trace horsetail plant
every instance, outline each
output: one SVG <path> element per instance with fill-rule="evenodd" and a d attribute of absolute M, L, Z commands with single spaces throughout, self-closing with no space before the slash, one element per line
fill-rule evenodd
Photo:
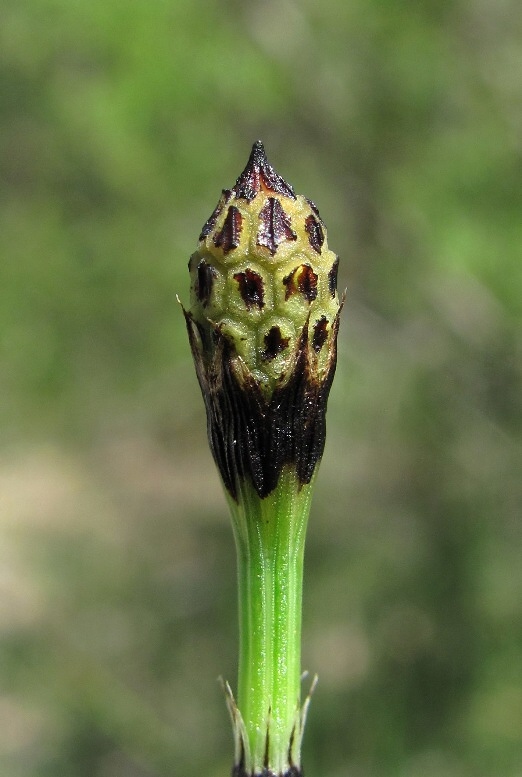
<path fill-rule="evenodd" d="M 232 189 L 224 190 L 214 211 L 202 228 L 197 251 L 190 257 L 191 305 L 185 316 L 192 353 L 206 408 L 209 444 L 223 483 L 231 514 L 238 561 L 240 641 L 237 703 L 226 685 L 235 738 L 233 777 L 298 777 L 302 774 L 300 752 L 308 699 L 301 707 L 301 618 L 304 541 L 315 475 L 324 449 L 326 405 L 336 365 L 336 341 L 341 307 L 337 294 L 338 257 L 328 249 L 326 230 L 314 202 L 294 193 L 294 189 L 268 163 L 262 143 L 257 140 L 245 168 Z"/>

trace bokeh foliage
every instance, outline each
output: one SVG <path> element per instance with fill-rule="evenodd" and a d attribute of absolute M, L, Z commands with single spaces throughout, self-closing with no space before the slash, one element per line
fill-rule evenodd
<path fill-rule="evenodd" d="M 348 285 L 338 370 L 329 409 L 329 435 L 310 526 L 305 597 L 304 665 L 320 675 L 305 740 L 306 773 L 330 777 L 519 777 L 522 769 L 522 146 L 522 18 L 517 0 L 320 0 L 90 0 L 2 0 L 0 6 L 0 469 L 1 572 L 0 577 L 0 767 L 6 777 L 155 777 L 228 774 L 232 742 L 216 675 L 234 679 L 236 656 L 234 551 L 225 505 L 205 442 L 204 417 L 176 295 L 187 300 L 187 259 L 222 187 L 232 185 L 256 137 L 263 138 L 271 162 L 296 188 L 317 202 L 329 228 L 330 245 L 341 255 L 340 285 Z"/>

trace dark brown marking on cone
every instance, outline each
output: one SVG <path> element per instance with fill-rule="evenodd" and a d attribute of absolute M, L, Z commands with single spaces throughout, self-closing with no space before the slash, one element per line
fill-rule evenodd
<path fill-rule="evenodd" d="M 245 168 L 237 180 L 233 189 L 237 198 L 244 198 L 250 201 L 262 190 L 271 191 L 292 198 L 297 199 L 293 189 L 273 168 L 268 162 L 262 142 L 258 140 L 253 145 L 249 159 Z"/>
<path fill-rule="evenodd" d="M 285 212 L 279 200 L 270 196 L 259 213 L 259 219 L 260 223 L 257 235 L 257 245 L 266 247 L 273 256 L 281 243 L 287 240 L 297 240 L 297 235 L 291 228 L 291 219 Z"/>
<path fill-rule="evenodd" d="M 258 273 L 248 268 L 233 275 L 238 284 L 240 294 L 248 310 L 250 310 L 254 305 L 261 309 L 264 305 L 264 285 L 262 277 Z"/>
<path fill-rule="evenodd" d="M 240 211 L 233 205 L 229 207 L 222 229 L 214 236 L 214 243 L 217 247 L 221 247 L 225 255 L 231 250 L 239 246 L 241 230 L 242 230 L 242 217 Z"/>
<path fill-rule="evenodd" d="M 195 284 L 195 292 L 199 302 L 200 302 L 203 307 L 207 306 L 211 297 L 214 279 L 217 275 L 215 268 L 208 264 L 202 259 L 197 266 L 197 272 Z"/>
<path fill-rule="evenodd" d="M 334 299 L 337 289 L 338 270 L 339 264 L 339 257 L 337 257 L 328 274 L 328 285 L 330 294 Z"/>
<path fill-rule="evenodd" d="M 265 350 L 261 353 L 264 360 L 269 361 L 273 360 L 276 356 L 287 348 L 290 338 L 284 338 L 279 327 L 277 326 L 273 326 L 264 337 Z"/>
<path fill-rule="evenodd" d="M 311 246 L 316 252 L 320 254 L 324 240 L 324 232 L 320 222 L 316 219 L 314 215 L 310 214 L 305 220 L 305 229 L 309 237 L 309 242 Z"/>
<path fill-rule="evenodd" d="M 232 190 L 223 190 L 222 195 L 219 201 L 211 215 L 207 220 L 202 228 L 199 238 L 200 241 L 204 239 L 211 233 L 214 228 L 218 218 L 226 204 L 228 203 L 233 195 Z"/>
<path fill-rule="evenodd" d="M 304 264 L 297 267 L 287 276 L 283 278 L 283 283 L 286 287 L 285 296 L 285 300 L 288 300 L 292 294 L 299 293 L 310 303 L 316 299 L 317 295 L 317 285 L 318 277 L 309 264 Z"/>
<path fill-rule="evenodd" d="M 313 348 L 318 354 L 327 339 L 328 333 L 328 321 L 324 314 L 321 318 L 316 321 L 313 328 L 312 345 Z"/>

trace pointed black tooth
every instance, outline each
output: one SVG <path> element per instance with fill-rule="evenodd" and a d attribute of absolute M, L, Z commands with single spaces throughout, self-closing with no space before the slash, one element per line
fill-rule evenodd
<path fill-rule="evenodd" d="M 237 198 L 244 198 L 250 202 L 262 189 L 277 193 L 292 199 L 297 199 L 293 189 L 274 169 L 268 162 L 263 143 L 259 140 L 253 144 L 247 165 L 237 180 L 233 190 Z"/>
<path fill-rule="evenodd" d="M 260 139 L 254 142 L 252 147 L 251 154 L 249 160 L 249 164 L 252 160 L 252 162 L 260 166 L 267 165 L 268 163 L 264 146 L 263 142 Z"/>

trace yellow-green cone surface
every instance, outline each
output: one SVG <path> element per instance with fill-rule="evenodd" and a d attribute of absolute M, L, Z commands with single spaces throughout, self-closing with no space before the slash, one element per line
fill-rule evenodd
<path fill-rule="evenodd" d="M 232 189 L 223 191 L 220 201 L 202 229 L 198 248 L 189 261 L 191 280 L 191 306 L 186 316 L 193 354 L 207 410 L 210 445 L 226 488 L 235 498 L 239 479 L 249 477 L 261 498 L 274 490 L 284 465 L 294 465 L 300 482 L 309 483 L 324 446 L 326 400 L 335 368 L 339 305 L 337 290 L 338 257 L 328 248 L 326 229 L 313 202 L 297 194 L 269 165 L 261 141 L 254 144 L 247 166 Z"/>

